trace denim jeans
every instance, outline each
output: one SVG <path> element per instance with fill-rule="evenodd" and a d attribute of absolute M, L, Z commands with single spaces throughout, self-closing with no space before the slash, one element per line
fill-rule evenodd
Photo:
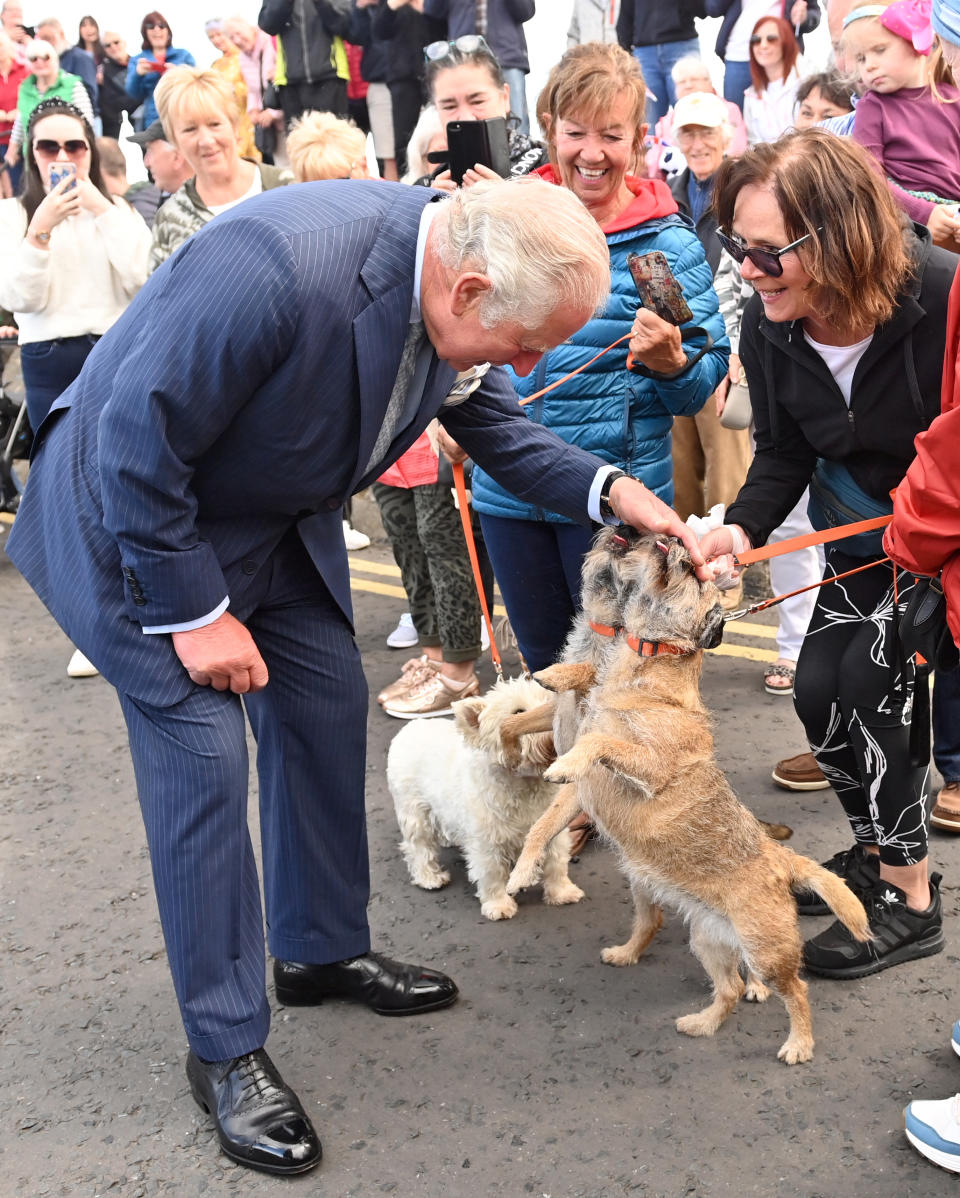
<path fill-rule="evenodd" d="M 936 672 L 935 677 L 932 708 L 933 724 L 933 755 L 935 764 L 945 782 L 960 781 L 960 669 L 948 672 Z"/>
<path fill-rule="evenodd" d="M 510 93 L 510 111 L 521 120 L 520 128 L 523 133 L 529 135 L 529 114 L 526 95 L 526 75 L 520 68 L 509 68 L 502 71 L 505 82 L 508 84 Z"/>
<path fill-rule="evenodd" d="M 564 523 L 495 517 L 481 513 L 480 522 L 491 563 L 519 648 L 531 670 L 544 669 L 558 659 L 573 619 L 580 607 L 580 583 L 582 562 L 595 533 L 595 528 Z"/>
<path fill-rule="evenodd" d="M 725 65 L 723 91 L 724 99 L 736 104 L 742 111 L 745 91 L 752 83 L 748 61 L 727 61 Z"/>
<path fill-rule="evenodd" d="M 691 55 L 699 57 L 700 53 L 699 39 L 692 39 L 662 43 L 658 45 L 634 46 L 633 53 L 640 65 L 648 89 L 646 119 L 652 129 L 655 124 L 677 100 L 671 70 L 679 59 Z"/>
<path fill-rule="evenodd" d="M 20 346 L 20 357 L 25 389 L 28 414 L 31 426 L 35 432 L 57 398 L 78 376 L 88 355 L 99 337 L 89 334 L 75 337 L 30 343 Z"/>

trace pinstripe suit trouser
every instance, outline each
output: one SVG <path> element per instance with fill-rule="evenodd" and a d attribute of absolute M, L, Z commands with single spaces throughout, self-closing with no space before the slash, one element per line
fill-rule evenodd
<path fill-rule="evenodd" d="M 268 946 L 281 959 L 323 963 L 367 952 L 370 944 L 366 913 L 369 883 L 364 797 L 367 688 L 351 629 L 293 531 L 254 579 L 253 597 L 238 614 L 252 634 L 271 674 L 266 689 L 243 700 L 256 738 Z M 248 764 L 243 709 L 239 697 L 201 687 L 170 708 L 155 708 L 121 693 L 121 705 L 126 719 L 168 958 L 190 1046 L 204 1059 L 226 1059 L 263 1046 L 270 1025 L 264 975 L 264 937 L 256 863 L 247 823 Z"/>

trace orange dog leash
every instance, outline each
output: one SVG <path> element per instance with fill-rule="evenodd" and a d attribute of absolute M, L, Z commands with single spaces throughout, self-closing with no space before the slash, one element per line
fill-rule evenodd
<path fill-rule="evenodd" d="M 491 618 L 481 578 L 479 563 L 471 520 L 466 488 L 464 470 L 462 462 L 451 464 L 460 515 L 477 592 L 490 643 L 490 653 L 498 679 L 503 676 L 502 662 L 496 642 Z"/>

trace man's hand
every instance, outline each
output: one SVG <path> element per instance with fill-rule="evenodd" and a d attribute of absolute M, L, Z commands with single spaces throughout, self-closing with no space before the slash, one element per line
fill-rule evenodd
<path fill-rule="evenodd" d="M 193 682 L 201 686 L 210 686 L 219 691 L 231 690 L 235 695 L 261 691 L 268 683 L 268 671 L 252 637 L 243 624 L 226 611 L 209 625 L 189 631 L 172 633 L 173 648 Z"/>
<path fill-rule="evenodd" d="M 645 308 L 639 308 L 633 325 L 629 348 L 634 357 L 650 370 L 663 374 L 672 374 L 682 369 L 687 361 L 683 348 L 680 329 Z"/>
<path fill-rule="evenodd" d="M 621 478 L 614 481 L 609 492 L 610 505 L 621 520 L 637 529 L 679 538 L 689 552 L 698 577 L 704 580 L 712 580 L 712 573 L 705 565 L 705 559 L 696 536 L 672 509 L 642 484 L 632 478 Z"/>
<path fill-rule="evenodd" d="M 450 463 L 454 464 L 463 462 L 467 459 L 468 455 L 448 433 L 441 425 L 438 430 L 438 444 L 441 451 Z"/>
<path fill-rule="evenodd" d="M 808 14 L 808 5 L 806 0 L 795 0 L 790 11 L 790 19 L 792 24 L 795 28 L 800 26 L 807 20 Z"/>

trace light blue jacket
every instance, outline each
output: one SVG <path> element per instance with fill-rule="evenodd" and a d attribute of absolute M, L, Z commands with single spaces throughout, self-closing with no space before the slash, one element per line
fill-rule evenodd
<path fill-rule="evenodd" d="M 655 380 L 626 370 L 627 343 L 608 353 L 582 373 L 523 409 L 529 418 L 550 428 L 567 442 L 590 451 L 640 479 L 664 501 L 673 502 L 671 432 L 674 415 L 694 415 L 707 401 L 728 370 L 729 344 L 703 249 L 688 218 L 676 214 L 676 206 L 668 194 L 660 199 L 659 215 L 636 226 L 607 234 L 611 265 L 611 293 L 606 309 L 564 344 L 547 354 L 529 376 L 520 378 L 507 368 L 520 398 L 533 394 L 563 376 L 630 331 L 640 300 L 625 261 L 629 253 L 644 254 L 654 250 L 663 251 L 692 311 L 694 325 L 708 329 L 715 346 L 691 368 L 674 381 Z M 472 480 L 473 504 L 479 512 L 497 517 L 570 523 L 566 517 L 541 509 L 510 494 L 479 467 L 475 467 Z M 699 336 L 683 343 L 691 357 L 703 343 Z M 633 188 L 641 181 L 630 179 Z"/>
<path fill-rule="evenodd" d="M 145 51 L 130 57 L 128 67 L 125 87 L 128 94 L 138 101 L 143 103 L 143 129 L 147 128 L 159 118 L 153 96 L 156 87 L 164 73 L 152 71 L 144 75 L 137 75 L 137 64 L 140 59 L 155 61 L 154 53 Z M 166 52 L 165 64 L 169 67 L 182 65 L 195 66 L 195 59 L 187 50 L 169 46 Z"/>

